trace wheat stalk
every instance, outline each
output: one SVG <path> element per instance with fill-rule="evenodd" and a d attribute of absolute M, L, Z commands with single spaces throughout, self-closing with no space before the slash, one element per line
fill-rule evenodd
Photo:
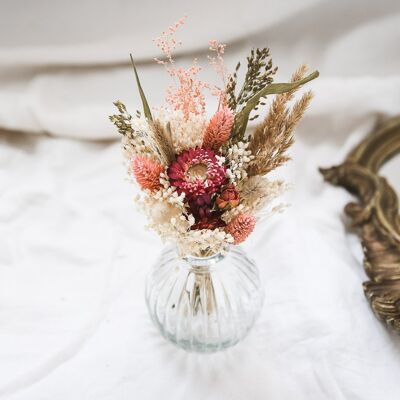
<path fill-rule="evenodd" d="M 293 99 L 294 95 L 298 87 L 287 92 L 276 95 L 265 118 L 256 128 L 250 139 L 249 148 L 255 157 L 249 166 L 248 171 L 249 176 L 259 175 L 263 175 L 278 167 L 290 159 L 285 153 L 293 143 L 293 132 L 295 127 L 302 117 L 313 96 L 311 91 L 307 92 L 290 108 L 287 103 Z M 301 65 L 294 73 L 291 78 L 291 83 L 302 79 L 307 71 L 306 65 Z"/>
<path fill-rule="evenodd" d="M 154 120 L 150 125 L 153 134 L 152 137 L 154 144 L 156 152 L 157 152 L 161 162 L 165 165 L 169 165 L 175 158 L 174 151 L 171 134 L 169 129 L 165 129 L 159 120 Z"/>

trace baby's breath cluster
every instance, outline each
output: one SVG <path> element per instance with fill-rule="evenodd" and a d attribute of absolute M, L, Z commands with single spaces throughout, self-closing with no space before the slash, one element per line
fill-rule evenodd
<path fill-rule="evenodd" d="M 231 183 L 235 183 L 241 181 L 247 177 L 247 168 L 250 163 L 254 158 L 251 152 L 248 148 L 250 143 L 242 141 L 232 145 L 232 146 L 227 148 L 226 153 L 226 158 L 228 162 L 229 168 L 227 168 L 227 175 Z"/>
<path fill-rule="evenodd" d="M 185 210 L 184 201 L 185 197 L 185 193 L 178 194 L 178 193 L 175 187 L 171 186 L 168 176 L 166 172 L 162 172 L 160 175 L 160 179 L 161 187 L 159 191 L 155 193 L 154 197 L 158 199 L 163 199 L 171 204 L 174 204 L 179 207 L 183 210 Z"/>
<path fill-rule="evenodd" d="M 230 234 L 219 228 L 213 230 L 207 229 L 199 230 L 195 230 L 192 234 L 188 234 L 178 238 L 177 244 L 179 252 L 181 256 L 192 255 L 201 255 L 206 257 L 215 254 L 225 252 L 229 245 L 233 244 L 234 240 Z"/>

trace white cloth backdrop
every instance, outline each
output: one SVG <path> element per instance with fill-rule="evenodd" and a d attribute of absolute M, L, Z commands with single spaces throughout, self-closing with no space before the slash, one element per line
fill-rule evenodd
<path fill-rule="evenodd" d="M 316 168 L 341 162 L 346 153 L 381 120 L 400 112 L 400 4 L 396 1 L 222 1 L 182 2 L 170 1 L 44 1 L 29 2 L 2 0 L 0 7 L 0 125 L 11 132 L 0 134 L 0 398 L 10 400 L 44 400 L 205 399 L 209 400 L 322 399 L 400 399 L 400 340 L 375 320 L 363 295 L 361 284 L 365 278 L 359 241 L 345 227 L 342 208 L 352 198 L 343 190 L 324 184 Z M 151 39 L 185 13 L 190 17 L 182 31 L 182 62 L 201 56 L 208 39 L 217 38 L 228 43 L 227 62 L 230 67 L 253 46 L 269 45 L 283 81 L 300 62 L 309 62 L 311 69 L 320 69 L 321 77 L 310 85 L 317 93 L 306 119 L 301 123 L 292 153 L 294 160 L 276 173 L 295 186 L 285 199 L 292 205 L 284 214 L 274 217 L 259 228 L 245 246 L 260 265 L 266 288 L 266 301 L 260 318 L 249 338 L 230 350 L 212 355 L 187 354 L 164 341 L 149 322 L 143 296 L 145 274 L 161 247 L 157 237 L 143 230 L 144 220 L 131 203 L 135 190 L 124 179 L 116 133 L 106 117 L 113 112 L 112 100 L 123 99 L 133 111 L 139 103 L 127 57 L 132 50 L 138 61 L 144 88 L 152 104 L 160 104 L 167 81 L 164 71 L 147 61 L 157 54 Z M 393 162 L 385 171 L 400 189 L 399 163 Z"/>

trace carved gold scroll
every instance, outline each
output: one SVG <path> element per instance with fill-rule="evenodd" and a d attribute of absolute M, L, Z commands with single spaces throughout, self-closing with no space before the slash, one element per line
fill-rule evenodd
<path fill-rule="evenodd" d="M 400 228 L 399 201 L 395 192 L 386 179 L 378 174 L 380 167 L 391 158 L 400 152 L 400 116 L 387 121 L 360 143 L 348 156 L 342 165 L 320 170 L 325 180 L 335 185 L 342 186 L 357 197 L 358 201 L 349 203 L 345 207 L 345 212 L 350 218 L 354 226 L 358 228 L 364 255 L 364 267 L 369 279 L 363 286 L 365 294 L 376 316 L 400 334 Z M 397 175 L 400 177 L 400 168 Z"/>

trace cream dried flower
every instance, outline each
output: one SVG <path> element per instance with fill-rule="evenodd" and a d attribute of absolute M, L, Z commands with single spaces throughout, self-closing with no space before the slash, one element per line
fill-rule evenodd
<path fill-rule="evenodd" d="M 141 210 L 145 213 L 148 219 L 148 223 L 147 227 L 157 233 L 163 241 L 171 241 L 173 242 L 184 236 L 189 232 L 191 227 L 194 223 L 194 218 L 191 216 L 186 216 L 182 214 L 182 210 L 176 205 L 170 203 L 161 198 L 159 198 L 148 196 L 136 199 L 136 201 Z"/>
<path fill-rule="evenodd" d="M 200 147 L 203 140 L 203 134 L 206 124 L 206 120 L 203 115 L 190 114 L 186 120 L 184 113 L 180 110 L 175 110 L 173 111 L 165 109 L 160 109 L 158 113 L 158 117 L 165 125 L 169 123 L 171 131 L 171 136 L 175 152 L 177 154 L 181 153 L 181 152 L 190 148 Z"/>
<path fill-rule="evenodd" d="M 279 180 L 271 181 L 261 176 L 257 175 L 258 176 L 253 176 L 241 182 L 238 187 L 241 199 L 241 205 L 248 210 L 252 212 L 252 214 L 257 214 L 260 210 L 277 197 L 285 190 L 286 186 L 284 182 Z"/>
<path fill-rule="evenodd" d="M 153 201 L 152 206 L 149 210 L 148 215 L 152 222 L 159 225 L 172 223 L 171 222 L 172 219 L 179 219 L 182 213 L 180 209 L 176 206 L 164 201 Z"/>

